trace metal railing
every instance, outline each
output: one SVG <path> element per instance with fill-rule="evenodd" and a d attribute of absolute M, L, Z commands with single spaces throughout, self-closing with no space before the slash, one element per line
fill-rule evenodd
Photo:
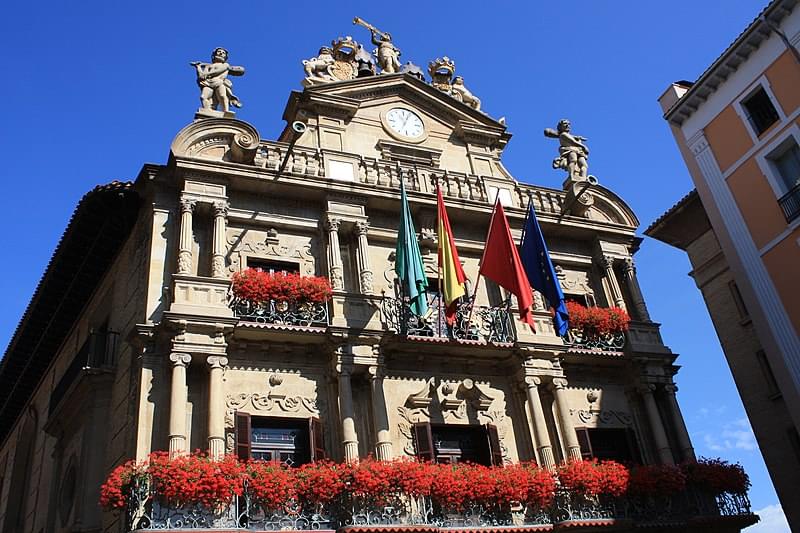
<path fill-rule="evenodd" d="M 130 490 L 126 515 L 127 530 L 186 530 L 209 529 L 273 531 L 333 530 L 349 526 L 418 526 L 445 531 L 455 529 L 506 528 L 557 525 L 567 523 L 609 521 L 609 525 L 618 520 L 631 521 L 640 526 L 657 526 L 661 524 L 674 524 L 698 518 L 740 517 L 752 523 L 756 522 L 746 495 L 724 493 L 717 496 L 689 489 L 671 496 L 639 498 L 582 495 L 561 489 L 556 490 L 551 503 L 544 507 L 509 502 L 501 506 L 471 505 L 461 509 L 446 509 L 435 504 L 430 498 L 397 493 L 382 502 L 348 494 L 323 506 L 318 504 L 307 510 L 293 500 L 277 509 L 266 509 L 255 501 L 246 486 L 242 496 L 234 496 L 231 503 L 210 508 L 199 504 L 180 506 L 165 505 L 160 500 L 157 488 L 152 486 L 146 477 L 135 480 Z"/>
<path fill-rule="evenodd" d="M 497 343 L 510 343 L 516 341 L 516 335 L 512 325 L 510 298 L 496 306 L 476 306 L 470 318 L 470 311 L 473 304 L 474 296 L 468 299 L 464 298 L 457 305 L 452 325 L 447 323 L 444 303 L 438 294 L 430 294 L 428 301 L 428 310 L 422 317 L 413 311 L 407 298 L 396 298 L 384 296 L 381 303 L 381 318 L 386 327 L 395 331 L 401 335 L 459 340 L 480 340 Z"/>
<path fill-rule="evenodd" d="M 787 222 L 791 222 L 800 216 L 800 181 L 795 186 L 779 199 L 778 202 L 783 212 Z"/>
<path fill-rule="evenodd" d="M 309 327 L 325 327 L 329 325 L 328 303 L 324 302 L 296 302 L 271 300 L 266 302 L 256 302 L 240 299 L 233 299 L 230 304 L 235 316 L 241 320 L 265 324 L 285 325 Z"/>
<path fill-rule="evenodd" d="M 626 336 L 624 332 L 606 333 L 598 333 L 585 330 L 570 329 L 563 338 L 565 345 L 578 348 L 603 351 L 622 351 L 626 342 Z"/>

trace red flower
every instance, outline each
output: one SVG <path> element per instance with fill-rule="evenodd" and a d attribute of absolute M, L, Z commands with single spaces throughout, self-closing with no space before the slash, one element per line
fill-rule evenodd
<path fill-rule="evenodd" d="M 288 501 L 296 498 L 296 479 L 295 472 L 284 464 L 276 461 L 252 461 L 247 464 L 246 471 L 249 489 L 255 501 L 266 510 L 277 510 L 284 506 Z"/>
<path fill-rule="evenodd" d="M 567 462 L 558 468 L 557 475 L 563 487 L 570 491 L 585 495 L 603 495 L 620 496 L 627 490 L 629 475 L 626 467 L 613 461 L 603 461 L 599 463 L 592 461 L 575 460 Z"/>
<path fill-rule="evenodd" d="M 686 477 L 680 467 L 669 465 L 645 465 L 634 468 L 631 472 L 628 493 L 633 496 L 670 496 L 684 490 L 686 485 Z"/>
<path fill-rule="evenodd" d="M 716 494 L 720 494 L 725 492 L 735 494 L 745 494 L 750 486 L 749 477 L 739 463 L 732 464 L 720 459 L 701 458 L 695 462 L 688 462 L 681 465 L 687 479 L 688 484 L 700 489 Z"/>
<path fill-rule="evenodd" d="M 303 277 L 295 273 L 276 273 L 272 274 L 256 269 L 250 268 L 242 272 L 235 272 L 232 277 L 232 290 L 236 298 L 257 303 L 264 303 L 272 300 L 280 302 L 315 303 L 322 303 L 328 301 L 332 295 L 332 290 L 327 278 L 312 276 Z"/>
<path fill-rule="evenodd" d="M 630 318 L 625 310 L 617 307 L 606 308 L 594 307 L 586 307 L 575 301 L 569 299 L 566 303 L 569 316 L 569 322 L 572 329 L 583 331 L 590 335 L 600 335 L 621 333 L 627 331 L 629 327 Z"/>

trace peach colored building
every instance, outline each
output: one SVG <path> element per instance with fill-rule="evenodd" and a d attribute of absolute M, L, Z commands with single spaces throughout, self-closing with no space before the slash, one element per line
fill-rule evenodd
<path fill-rule="evenodd" d="M 658 99 L 697 189 L 655 222 L 645 234 L 688 251 L 694 269 L 692 274 L 703 293 L 755 433 L 785 511 L 794 528 L 800 528 L 800 495 L 797 490 L 800 473 L 800 296 L 800 94 L 800 11 L 795 0 L 773 0 L 694 83 L 676 82 Z"/>

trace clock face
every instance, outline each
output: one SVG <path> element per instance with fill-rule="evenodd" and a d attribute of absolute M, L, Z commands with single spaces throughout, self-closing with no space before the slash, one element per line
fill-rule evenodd
<path fill-rule="evenodd" d="M 417 138 L 422 136 L 424 132 L 424 125 L 420 117 L 410 110 L 402 108 L 393 108 L 386 113 L 386 122 L 393 132 L 409 138 Z"/>

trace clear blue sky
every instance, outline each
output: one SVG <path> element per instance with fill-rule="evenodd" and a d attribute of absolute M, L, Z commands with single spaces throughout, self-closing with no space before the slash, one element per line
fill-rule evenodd
<path fill-rule="evenodd" d="M 0 345 L 6 345 L 79 198 L 96 184 L 116 179 L 133 179 L 144 162 L 166 163 L 171 138 L 191 120 L 199 101 L 190 60 L 207 60 L 214 46 L 228 47 L 231 62 L 248 68 L 245 76 L 234 81 L 244 105 L 238 116 L 256 126 L 263 138 L 274 138 L 283 126 L 281 115 L 290 91 L 300 89 L 301 60 L 315 55 L 321 45 L 342 34 L 368 42 L 368 31 L 350 24 L 356 14 L 392 34 L 406 59 L 425 67 L 430 59 L 447 54 L 456 61 L 457 70 L 491 116 L 505 116 L 513 137 L 505 153 L 504 163 L 519 180 L 559 188 L 563 173 L 549 167 L 556 148 L 541 132 L 564 116 L 572 119 L 574 132 L 590 138 L 590 171 L 631 205 L 645 227 L 693 187 L 655 100 L 672 80 L 695 79 L 751 21 L 767 1 L 675 0 L 670 2 L 602 1 L 544 2 L 319 2 L 294 1 L 88 2 L 7 2 L 0 20 L 0 38 L 7 68 L 0 114 L 0 154 L 4 195 L 0 248 L 6 252 L 0 267 L 5 306 L 0 311 Z M 722 457 L 743 463 L 753 479 L 752 500 L 756 510 L 778 503 L 699 292 L 686 273 L 691 269 L 684 253 L 647 238 L 637 257 L 640 279 L 654 320 L 662 323 L 665 342 L 680 355 L 679 397 L 696 449 L 701 455 Z"/>

